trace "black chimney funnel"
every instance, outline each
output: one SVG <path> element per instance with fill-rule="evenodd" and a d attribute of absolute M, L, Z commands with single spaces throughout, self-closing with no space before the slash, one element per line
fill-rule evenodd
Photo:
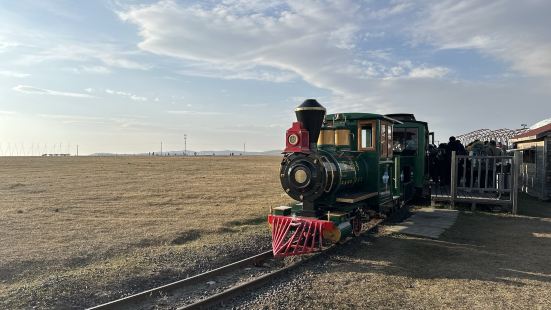
<path fill-rule="evenodd" d="M 296 117 L 299 122 L 301 122 L 305 129 L 309 131 L 310 145 L 311 150 L 317 148 L 317 142 L 320 132 L 323 121 L 326 111 L 324 107 L 314 99 L 307 99 L 300 105 L 295 109 Z"/>

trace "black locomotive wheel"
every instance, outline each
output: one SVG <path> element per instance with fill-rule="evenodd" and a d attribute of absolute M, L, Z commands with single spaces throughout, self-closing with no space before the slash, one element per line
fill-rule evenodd
<path fill-rule="evenodd" d="M 357 237 L 361 234 L 362 226 L 362 222 L 360 217 L 358 215 L 351 220 L 352 230 L 353 235 Z"/>

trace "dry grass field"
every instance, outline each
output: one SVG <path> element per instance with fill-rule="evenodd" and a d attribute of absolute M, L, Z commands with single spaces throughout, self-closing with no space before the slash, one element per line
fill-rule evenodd
<path fill-rule="evenodd" d="M 278 178 L 280 157 L 215 157 L 193 158 L 125 157 L 0 158 L 0 309 L 63 309 L 90 306 L 197 273 L 270 248 L 270 239 L 265 220 L 270 207 L 290 202 L 281 189 Z M 520 213 L 533 217 L 463 211 L 456 223 L 439 241 L 386 234 L 383 227 L 378 236 L 365 236 L 338 250 L 330 257 L 323 257 L 247 297 L 234 305 L 243 308 L 353 308 L 427 309 L 450 308 L 547 308 L 551 303 L 551 220 L 551 202 L 543 203 L 521 195 Z"/>
<path fill-rule="evenodd" d="M 119 297 L 123 293 L 142 289 L 206 269 L 212 264 L 223 263 L 270 246 L 265 218 L 270 208 L 290 201 L 281 191 L 278 176 L 280 157 L 218 157 L 184 158 L 132 157 L 12 158 L 0 158 L 0 308 L 66 308 L 86 306 Z"/>

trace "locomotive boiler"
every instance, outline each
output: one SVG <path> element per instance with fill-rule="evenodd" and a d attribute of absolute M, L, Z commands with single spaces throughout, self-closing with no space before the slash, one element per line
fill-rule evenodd
<path fill-rule="evenodd" d="M 401 166 L 399 154 L 394 155 L 393 130 L 394 125 L 403 123 L 393 118 L 383 115 L 367 113 L 342 113 L 326 115 L 326 109 L 314 99 L 307 99 L 295 109 L 297 121 L 286 131 L 286 144 L 280 170 L 280 179 L 283 190 L 298 203 L 290 205 L 272 208 L 268 221 L 272 230 L 272 245 L 275 256 L 299 255 L 320 250 L 323 244 L 337 242 L 350 235 L 357 235 L 361 232 L 362 224 L 372 217 L 384 216 L 401 206 L 402 202 L 411 198 L 404 195 L 404 172 L 408 167 Z"/>

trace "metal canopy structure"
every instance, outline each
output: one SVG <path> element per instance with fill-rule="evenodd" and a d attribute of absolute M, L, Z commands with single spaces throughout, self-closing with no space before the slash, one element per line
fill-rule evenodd
<path fill-rule="evenodd" d="M 456 136 L 456 139 L 460 140 L 463 145 L 467 145 L 477 139 L 481 141 L 489 141 L 493 140 L 497 142 L 500 142 L 504 145 L 509 145 L 509 140 L 513 137 L 523 133 L 530 129 L 526 128 L 516 129 L 511 129 L 503 128 L 495 130 L 485 129 L 479 129 L 462 135 Z"/>

